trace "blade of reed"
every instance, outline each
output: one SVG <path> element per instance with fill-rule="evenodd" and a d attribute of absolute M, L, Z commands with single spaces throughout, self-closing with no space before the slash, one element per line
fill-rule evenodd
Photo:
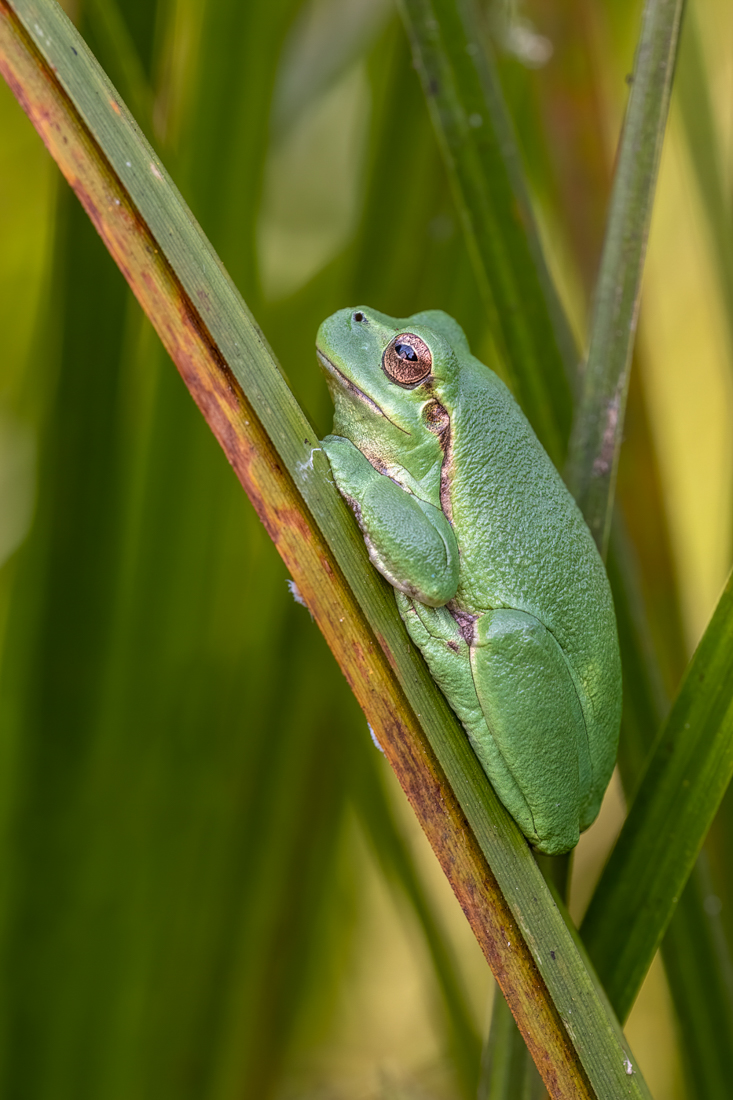
<path fill-rule="evenodd" d="M 718 896 L 729 875 L 730 815 L 724 807 L 712 830 L 712 861 L 704 850 L 665 937 L 663 948 L 672 990 L 679 983 L 687 993 L 678 1006 L 684 1038 L 685 1068 L 690 1090 L 706 1100 L 721 1100 L 727 1095 L 733 1072 L 733 981 L 729 938 L 732 923 L 722 921 Z M 733 212 L 726 194 L 720 141 L 716 126 L 696 4 L 688 4 L 682 33 L 676 80 L 676 94 L 690 159 L 710 237 L 710 245 L 717 265 L 718 285 L 728 332 L 729 360 L 733 354 Z M 717 886 L 712 883 L 711 862 L 718 874 Z M 730 804 L 730 787 L 724 800 Z M 707 935 L 700 935 L 701 925 Z"/>
<path fill-rule="evenodd" d="M 668 720 L 656 744 L 621 833 L 593 897 L 580 931 L 611 1002 L 622 1019 L 628 1013 L 677 903 L 733 771 L 733 583 L 730 579 L 691 663 Z"/>
<path fill-rule="evenodd" d="M 528 1058 L 525 1044 L 500 990 L 496 988 L 494 993 L 490 1029 L 482 1056 L 481 1077 L 476 1100 L 540 1100 L 544 1094 L 544 1088 L 533 1064 Z"/>
<path fill-rule="evenodd" d="M 63 15 L 53 4 L 21 0 L 11 6 L 0 4 L 3 73 L 73 184 L 106 243 L 156 323 L 165 343 L 252 497 L 267 529 L 287 563 L 362 702 L 480 938 L 553 1096 L 591 1094 L 588 1077 L 598 1097 L 649 1095 L 616 1024 L 603 1005 L 525 843 L 498 804 L 447 707 L 408 649 L 387 593 L 364 564 L 365 556 L 327 478 L 320 479 L 312 432 L 292 400 L 262 338 L 160 164 L 132 126 L 126 110 Z M 448 773 L 477 838 L 493 865 L 475 877 L 481 860 L 447 786 L 436 804 L 442 777 L 387 667 L 390 658 Z M 340 566 L 372 615 L 381 647 L 374 646 L 324 541 L 303 510 L 293 483 L 284 475 L 281 462 L 288 468 L 322 529 L 329 532 Z M 238 384 L 240 378 L 278 450 L 278 459 Z M 582 1070 L 559 1018 L 565 1014 L 583 1065 Z M 487 890 L 493 891 L 493 908 L 477 912 Z M 340 621 L 348 618 L 351 632 L 346 647 Z M 94 119 L 95 142 L 86 131 L 83 118 Z M 494 873 L 512 909 L 492 881 Z"/>
<path fill-rule="evenodd" d="M 471 0 L 402 0 L 402 10 L 449 177 L 493 335 L 515 393 L 548 453 L 559 464 L 565 453 L 571 413 L 571 381 L 575 375 L 576 356 L 570 331 L 544 260 L 498 81 Z"/>
<path fill-rule="evenodd" d="M 679 1040 L 690 1083 L 694 1081 L 694 1094 L 711 1100 L 725 1097 L 733 1071 L 733 984 L 730 980 L 731 962 L 719 915 L 714 908 L 717 901 L 707 868 L 707 852 L 703 849 L 681 894 L 660 947 L 675 1008 L 680 1023 Z M 659 728 L 668 706 L 660 673 L 655 673 L 655 659 L 642 624 L 636 623 L 642 595 L 628 584 L 636 572 L 628 560 L 630 546 L 613 533 L 609 557 L 609 573 L 614 591 L 624 670 L 624 721 L 619 762 L 624 788 L 631 798 L 639 784 L 652 742 L 652 731 Z M 627 1000 L 629 1008 L 635 998 L 652 957 L 645 944 L 646 965 L 639 968 Z M 618 568 L 622 558 L 625 568 Z"/>
<path fill-rule="evenodd" d="M 389 313 L 406 316 L 424 307 L 426 303 L 439 304 L 461 322 L 474 348 L 487 346 L 488 331 L 479 288 L 456 221 L 450 188 L 403 27 L 396 20 L 377 48 L 375 60 L 390 56 L 388 70 L 381 65 L 375 80 L 374 113 L 381 118 L 371 183 L 367 191 L 361 223 L 347 258 L 348 270 L 342 273 L 341 299 L 374 303 Z M 394 151 L 406 130 L 410 133 L 411 172 L 394 174 Z M 421 263 L 416 265 L 412 249 L 395 248 L 395 240 L 420 240 Z M 418 191 L 414 185 L 413 172 L 424 182 Z"/>
<path fill-rule="evenodd" d="M 408 899 L 423 930 L 444 1005 L 452 1064 L 461 1083 L 463 1094 L 472 1100 L 475 1096 L 480 1052 L 480 1044 L 467 1002 L 465 990 L 456 970 L 446 938 L 426 896 L 411 855 L 402 839 L 384 788 L 374 767 L 363 770 L 363 782 L 358 785 L 357 806 L 387 881 Z M 371 744 L 367 748 L 365 740 L 365 751 L 372 751 Z"/>
<path fill-rule="evenodd" d="M 135 42 L 116 0 L 89 0 L 85 6 L 85 16 L 91 32 L 90 40 L 93 46 L 96 38 L 103 45 L 102 54 L 109 57 L 113 67 L 110 73 L 111 79 L 120 87 L 131 110 L 147 134 L 151 133 L 154 104 L 154 91 Z"/>
<path fill-rule="evenodd" d="M 587 361 L 569 449 L 566 477 L 604 558 L 608 542 L 631 359 L 640 299 L 641 279 L 661 150 L 666 126 L 683 0 L 646 0 L 636 55 L 630 96 L 619 147 L 606 232 L 596 290 Z"/>
<path fill-rule="evenodd" d="M 726 185 L 709 84 L 700 33 L 696 4 L 690 3 L 686 11 L 676 78 L 676 101 L 679 106 L 691 166 L 702 202 L 702 209 L 707 221 L 711 245 L 718 272 L 718 283 L 728 330 L 729 356 L 733 357 L 733 213 Z"/>
<path fill-rule="evenodd" d="M 720 901 L 711 881 L 707 852 L 703 849 L 677 906 L 662 945 L 664 963 L 680 1024 L 682 1057 L 689 1095 L 704 1100 L 726 1100 L 730 1093 L 730 1083 L 733 1073 L 733 968 L 719 909 Z"/>

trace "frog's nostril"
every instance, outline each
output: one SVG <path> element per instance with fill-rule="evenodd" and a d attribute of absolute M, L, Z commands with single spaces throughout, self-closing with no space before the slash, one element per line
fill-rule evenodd
<path fill-rule="evenodd" d="M 353 314 L 353 321 L 360 323 L 367 323 L 367 318 L 362 312 L 358 311 Z"/>

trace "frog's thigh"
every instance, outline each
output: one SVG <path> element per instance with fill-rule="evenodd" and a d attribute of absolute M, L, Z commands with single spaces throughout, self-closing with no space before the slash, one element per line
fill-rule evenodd
<path fill-rule="evenodd" d="M 553 636 L 536 618 L 521 611 L 500 609 L 484 613 L 476 623 L 476 640 L 470 652 L 474 684 L 489 729 L 509 769 L 527 801 L 534 824 L 534 835 L 527 834 L 541 850 L 554 854 L 568 850 L 577 843 L 579 835 L 579 813 L 584 775 L 580 776 L 579 746 L 586 743 L 585 723 L 577 694 L 564 654 Z"/>
<path fill-rule="evenodd" d="M 454 619 L 445 608 L 432 609 L 397 591 L 395 595 L 400 613 L 411 637 L 422 653 L 433 677 L 462 723 L 482 767 L 504 804 L 527 836 L 534 838 L 534 824 L 526 799 L 511 773 L 487 726 L 481 704 L 476 693 L 471 667 L 469 648 Z"/>

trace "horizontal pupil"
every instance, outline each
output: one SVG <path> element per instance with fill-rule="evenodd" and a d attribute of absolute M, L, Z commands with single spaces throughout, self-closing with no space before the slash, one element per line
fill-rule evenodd
<path fill-rule="evenodd" d="M 403 359 L 415 362 L 418 358 L 417 353 L 409 344 L 399 343 L 395 345 L 395 350 L 398 356 Z"/>

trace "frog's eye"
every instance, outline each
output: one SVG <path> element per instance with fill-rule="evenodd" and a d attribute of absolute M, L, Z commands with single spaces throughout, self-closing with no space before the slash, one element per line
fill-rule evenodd
<path fill-rule="evenodd" d="M 426 343 L 415 334 L 407 333 L 398 336 L 389 344 L 384 353 L 382 362 L 384 371 L 391 380 L 402 386 L 412 386 L 426 378 L 432 370 L 432 355 Z"/>

